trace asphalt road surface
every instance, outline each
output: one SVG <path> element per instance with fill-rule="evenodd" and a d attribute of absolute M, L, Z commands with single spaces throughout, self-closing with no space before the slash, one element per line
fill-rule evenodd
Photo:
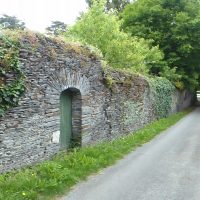
<path fill-rule="evenodd" d="M 109 167 L 98 174 L 90 177 L 86 181 L 76 185 L 68 195 L 60 199 L 63 200 L 200 200 L 200 108 L 198 108 L 179 122 L 148 143 L 139 148 L 128 155 L 123 159 L 119 161 L 113 166 Z"/>

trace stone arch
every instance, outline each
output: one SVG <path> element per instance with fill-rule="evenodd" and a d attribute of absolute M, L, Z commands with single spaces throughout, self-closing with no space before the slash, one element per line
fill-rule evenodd
<path fill-rule="evenodd" d="M 56 70 L 52 71 L 48 74 L 48 89 L 50 89 L 53 95 L 58 97 L 58 99 L 61 103 L 61 98 L 63 98 L 67 101 L 69 100 L 67 96 L 71 96 L 72 106 L 72 112 L 71 125 L 72 127 L 70 139 L 68 137 L 68 144 L 62 144 L 63 138 L 65 142 L 66 140 L 65 136 L 63 136 L 63 131 L 61 134 L 61 129 L 54 132 L 53 135 L 52 141 L 55 143 L 60 143 L 61 149 L 65 149 L 72 146 L 81 146 L 82 144 L 82 135 L 85 130 L 86 129 L 84 125 L 90 116 L 85 116 L 84 113 L 85 103 L 85 97 L 89 94 L 90 88 L 90 82 L 88 78 L 79 71 L 71 70 L 67 68 L 61 68 Z M 60 122 L 60 128 L 62 127 L 61 123 L 61 119 Z M 85 119 L 82 119 L 83 114 Z M 60 111 L 60 115 L 61 117 L 61 113 Z M 61 109 L 61 104 L 60 106 Z"/>
<path fill-rule="evenodd" d="M 62 91 L 60 95 L 60 145 L 61 149 L 66 149 L 70 147 L 74 147 L 81 146 L 81 142 L 82 138 L 81 139 L 82 127 L 82 106 L 81 93 L 79 89 L 72 87 L 71 87 L 64 90 Z"/>
<path fill-rule="evenodd" d="M 80 91 L 82 95 L 86 95 L 88 92 L 90 88 L 90 83 L 87 77 L 83 75 L 79 72 L 67 69 L 68 68 L 61 68 L 58 70 L 56 70 L 50 73 L 49 76 L 48 85 L 53 89 L 59 92 L 61 92 L 69 88 L 76 88 Z"/>

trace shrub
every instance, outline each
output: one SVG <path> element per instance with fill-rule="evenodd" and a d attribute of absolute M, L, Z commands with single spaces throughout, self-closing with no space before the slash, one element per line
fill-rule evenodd
<path fill-rule="evenodd" d="M 132 38 L 130 35 L 120 30 L 121 24 L 122 23 L 114 12 L 105 12 L 104 9 L 105 4 L 105 0 L 99 1 L 94 1 L 93 5 L 87 12 L 82 15 L 75 25 L 71 27 L 65 35 L 67 37 L 72 37 L 82 42 L 87 44 L 92 45 L 100 49 L 105 59 L 111 67 L 129 69 L 135 72 L 138 72 L 143 74 L 147 74 L 149 70 L 152 66 L 157 65 L 162 60 L 163 56 L 162 52 L 159 50 L 158 46 L 154 47 L 151 46 L 152 41 L 149 41 L 135 37 Z"/>

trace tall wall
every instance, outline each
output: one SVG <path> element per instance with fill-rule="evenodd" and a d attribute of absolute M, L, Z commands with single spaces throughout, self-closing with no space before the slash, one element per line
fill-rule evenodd
<path fill-rule="evenodd" d="M 73 96 L 72 113 L 73 134 L 80 136 L 82 146 L 97 143 L 101 141 L 109 140 L 134 131 L 142 127 L 146 124 L 158 118 L 155 110 L 155 106 L 152 102 L 153 94 L 148 82 L 142 77 L 112 70 L 103 70 L 100 60 L 88 49 L 77 45 L 66 44 L 62 42 L 54 40 L 37 35 L 36 46 L 34 42 L 34 48 L 24 48 L 28 45 L 22 45 L 20 52 L 20 64 L 26 76 L 26 92 L 21 98 L 18 106 L 7 112 L 6 116 L 0 118 L 0 172 L 8 171 L 12 169 L 17 168 L 47 159 L 58 152 L 60 148 L 59 133 L 60 135 L 60 96 L 62 92 L 69 88 L 80 91 Z M 169 114 L 179 111 L 189 106 L 192 101 L 192 95 L 185 91 L 181 92 L 174 89 L 170 94 L 172 101 Z M 22 42 L 24 44 L 33 45 L 29 38 L 24 38 Z"/>

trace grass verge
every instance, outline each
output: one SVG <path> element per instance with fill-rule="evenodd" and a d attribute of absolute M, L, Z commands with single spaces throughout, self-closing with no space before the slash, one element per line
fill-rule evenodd
<path fill-rule="evenodd" d="M 128 135 L 116 140 L 99 144 L 95 146 L 91 146 L 80 149 L 74 149 L 69 152 L 62 152 L 49 161 L 46 161 L 33 167 L 15 171 L 0 175 L 0 199 L 5 200 L 29 200 L 38 199 L 42 200 L 47 199 L 52 199 L 57 195 L 67 191 L 72 186 L 81 180 L 85 179 L 89 175 L 98 171 L 103 168 L 112 164 L 119 159 L 139 146 L 151 140 L 152 138 L 178 121 L 191 111 L 192 109 L 187 110 L 173 115 L 168 118 L 161 119 L 150 124 L 139 130 L 133 134 Z"/>

